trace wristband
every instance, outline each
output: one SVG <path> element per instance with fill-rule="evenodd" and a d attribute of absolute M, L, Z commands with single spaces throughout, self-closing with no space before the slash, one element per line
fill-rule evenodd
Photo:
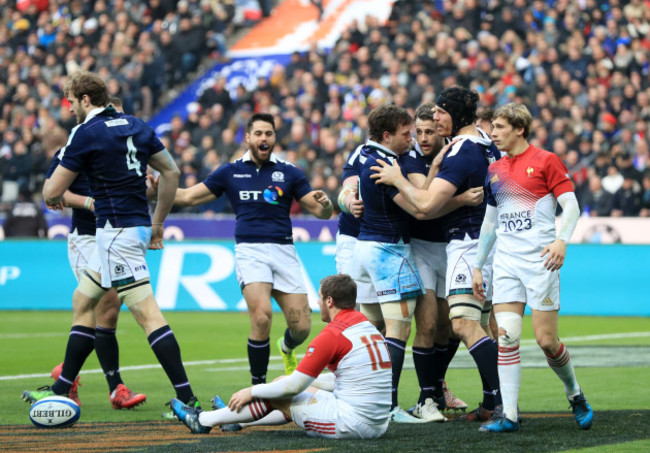
<path fill-rule="evenodd" d="M 89 197 L 86 197 L 84 204 L 84 208 L 88 210 L 90 210 L 94 201 L 93 198 Z"/>

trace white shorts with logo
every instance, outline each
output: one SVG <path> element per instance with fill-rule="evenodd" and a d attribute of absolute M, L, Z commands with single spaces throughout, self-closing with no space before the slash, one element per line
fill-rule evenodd
<path fill-rule="evenodd" d="M 357 302 L 361 304 L 366 303 L 378 303 L 399 301 L 413 298 L 424 293 L 424 288 L 412 256 L 410 244 L 399 243 L 395 244 L 372 241 L 358 240 L 354 252 L 353 278 L 357 284 L 369 284 L 373 287 L 374 300 L 365 300 L 357 295 Z"/>
<path fill-rule="evenodd" d="M 446 248 L 447 254 L 447 273 L 446 277 L 447 295 L 473 294 L 472 285 L 473 269 L 476 259 L 476 255 L 478 244 L 478 239 L 472 239 L 467 236 L 464 240 L 453 240 L 448 243 Z M 495 247 L 493 247 L 482 270 L 484 283 L 486 290 L 487 300 L 491 300 L 492 290 L 492 265 Z"/>
<path fill-rule="evenodd" d="M 78 282 L 79 281 L 83 272 L 88 266 L 90 260 L 96 245 L 95 236 L 91 235 L 80 235 L 75 231 L 68 234 L 68 257 L 71 268 Z"/>
<path fill-rule="evenodd" d="M 258 282 L 270 283 L 275 290 L 291 294 L 303 294 L 307 293 L 300 264 L 293 244 L 259 243 L 240 243 L 235 245 L 236 273 L 239 284 L 242 289 L 248 284 Z"/>
<path fill-rule="evenodd" d="M 118 287 L 133 282 L 139 281 L 151 277 L 145 260 L 145 256 L 150 242 L 151 232 L 151 227 L 143 226 L 120 228 L 113 228 L 107 223 L 105 227 L 96 229 L 96 247 L 88 265 L 90 269 L 101 274 L 101 284 L 103 288 Z"/>
<path fill-rule="evenodd" d="M 332 392 L 321 390 L 315 393 L 303 392 L 293 398 L 291 404 L 291 413 L 293 421 L 305 430 L 307 435 L 314 437 L 360 439 L 369 439 L 381 437 L 386 431 L 389 423 L 387 418 L 386 423 L 379 425 L 371 425 L 359 420 L 352 415 L 353 409 L 348 405 L 337 400 Z"/>
<path fill-rule="evenodd" d="M 494 259 L 494 291 L 493 304 L 513 302 L 526 302 L 531 309 L 542 311 L 556 311 L 560 309 L 560 275 L 559 271 L 550 272 L 544 268 L 544 261 L 530 261 L 508 254 L 497 252 Z"/>
<path fill-rule="evenodd" d="M 425 288 L 434 291 L 437 297 L 446 297 L 446 275 L 447 261 L 446 248 L 447 244 L 443 242 L 434 242 L 413 238 L 411 238 L 411 245 L 413 257 Z"/>
<path fill-rule="evenodd" d="M 342 274 L 346 274 L 352 276 L 354 273 L 354 249 L 358 240 L 355 237 L 337 233 L 336 240 L 336 254 L 335 259 L 336 263 L 337 273 Z M 367 282 L 357 282 L 357 300 L 363 300 L 367 303 L 374 303 L 377 299 L 374 289 L 371 283 Z"/>

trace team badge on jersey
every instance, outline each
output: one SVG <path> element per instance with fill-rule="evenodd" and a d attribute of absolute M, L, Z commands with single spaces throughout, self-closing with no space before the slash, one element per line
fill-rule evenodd
<path fill-rule="evenodd" d="M 264 190 L 263 195 L 264 199 L 267 203 L 275 205 L 279 204 L 279 198 L 283 195 L 283 191 L 280 187 L 271 185 Z"/>
<path fill-rule="evenodd" d="M 527 170 L 527 174 L 528 178 L 529 176 L 530 178 L 534 171 L 534 168 L 532 167 L 528 167 Z"/>
<path fill-rule="evenodd" d="M 121 275 L 125 273 L 125 270 L 123 265 L 116 265 L 114 269 L 115 276 L 116 275 Z"/>
<path fill-rule="evenodd" d="M 284 173 L 280 171 L 274 171 L 271 176 L 272 181 L 275 182 L 284 182 Z"/>
<path fill-rule="evenodd" d="M 314 354 L 315 348 L 313 346 L 309 346 L 311 347 L 308 347 L 307 351 L 306 356 L 310 356 Z"/>

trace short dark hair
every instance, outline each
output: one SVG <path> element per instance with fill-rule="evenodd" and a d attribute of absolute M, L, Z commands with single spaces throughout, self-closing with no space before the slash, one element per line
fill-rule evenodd
<path fill-rule="evenodd" d="M 459 87 L 451 87 L 442 91 L 436 100 L 436 105 L 447 112 L 451 116 L 453 124 L 451 133 L 455 136 L 460 129 L 476 122 L 478 104 L 480 97 L 477 91 Z"/>
<path fill-rule="evenodd" d="M 369 138 L 374 141 L 381 142 L 384 131 L 394 135 L 398 128 L 407 125 L 412 124 L 413 119 L 405 108 L 392 104 L 384 104 L 372 110 L 368 117 Z"/>
<path fill-rule="evenodd" d="M 334 300 L 334 306 L 341 309 L 353 308 L 356 306 L 357 290 L 356 282 L 347 274 L 335 274 L 323 278 L 320 282 L 320 292 L 323 298 L 330 297 Z"/>
<path fill-rule="evenodd" d="M 491 122 L 493 118 L 494 112 L 493 108 L 486 107 L 481 109 L 477 112 L 477 119 L 486 121 Z"/>
<path fill-rule="evenodd" d="M 64 96 L 68 97 L 70 93 L 77 99 L 81 99 L 84 94 L 88 96 L 92 105 L 99 107 L 105 107 L 108 103 L 108 91 L 105 82 L 96 74 L 86 71 L 78 71 L 69 76 L 64 85 Z"/>
<path fill-rule="evenodd" d="M 421 105 L 416 109 L 415 114 L 415 120 L 419 119 L 425 121 L 433 121 L 433 117 L 435 104 L 430 102 L 429 103 L 425 103 Z"/>
<path fill-rule="evenodd" d="M 248 134 L 252 131 L 253 123 L 257 121 L 261 121 L 266 122 L 272 125 L 273 130 L 275 133 L 275 127 L 274 118 L 272 114 L 266 113 L 255 113 L 250 118 L 247 123 L 246 130 Z"/>
<path fill-rule="evenodd" d="M 114 108 L 119 109 L 123 107 L 123 103 L 121 99 L 119 97 L 115 96 L 109 96 L 108 99 L 108 103 L 112 105 Z"/>

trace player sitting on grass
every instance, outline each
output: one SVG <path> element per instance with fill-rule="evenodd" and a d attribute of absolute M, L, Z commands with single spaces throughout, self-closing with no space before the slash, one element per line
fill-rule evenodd
<path fill-rule="evenodd" d="M 194 433 L 208 433 L 213 426 L 259 421 L 259 424 L 283 424 L 292 420 L 306 431 L 309 436 L 332 438 L 378 438 L 386 432 L 389 422 L 389 413 L 391 402 L 391 363 L 384 339 L 364 315 L 354 310 L 356 302 L 356 284 L 347 274 L 339 274 L 323 278 L 319 292 L 319 302 L 322 320 L 328 324 L 309 345 L 307 353 L 292 374 L 268 384 L 261 384 L 243 389 L 232 395 L 227 407 L 213 411 L 202 411 L 187 405 L 176 399 L 172 400 L 171 407 L 180 420 Z M 319 376 L 326 366 L 333 373 Z"/>

